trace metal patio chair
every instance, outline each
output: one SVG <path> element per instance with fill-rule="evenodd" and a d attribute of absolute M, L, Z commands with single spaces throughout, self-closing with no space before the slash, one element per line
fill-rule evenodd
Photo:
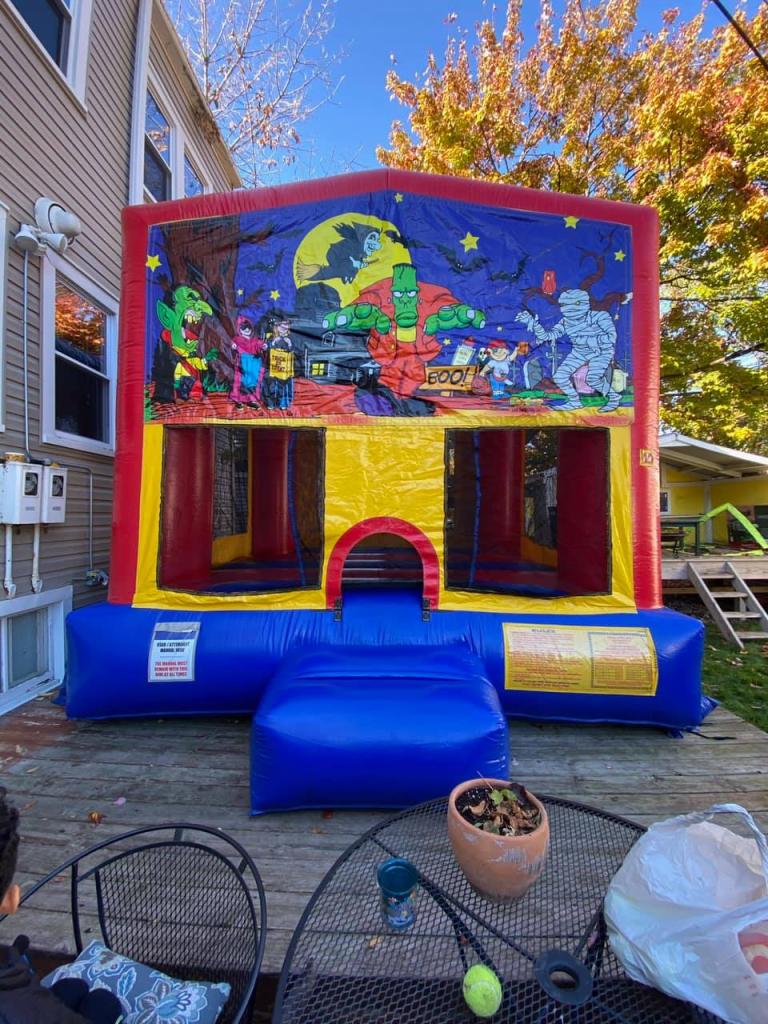
<path fill-rule="evenodd" d="M 69 875 L 69 911 L 77 953 L 96 938 L 113 951 L 186 981 L 228 982 L 232 991 L 217 1024 L 243 1024 L 248 1020 L 266 939 L 266 906 L 264 888 L 254 861 L 239 843 L 218 829 L 183 823 L 143 827 L 105 840 L 58 866 L 24 894 L 18 916 L 19 931 L 23 931 L 25 918 L 50 909 L 46 896 L 51 895 L 56 909 L 62 905 L 52 887 Z M 32 922 L 28 933 L 34 938 L 38 930 Z"/>

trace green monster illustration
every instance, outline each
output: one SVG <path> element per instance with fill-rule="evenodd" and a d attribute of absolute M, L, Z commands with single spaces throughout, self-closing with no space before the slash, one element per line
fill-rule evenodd
<path fill-rule="evenodd" d="M 207 372 L 211 362 L 218 358 L 218 350 L 212 349 L 203 356 L 197 354 L 202 317 L 213 313 L 212 307 L 192 288 L 180 286 L 173 293 L 173 306 L 158 300 L 156 308 L 158 317 L 164 328 L 154 354 L 152 377 L 154 381 L 153 401 L 158 402 L 174 401 L 177 397 L 183 401 L 201 397 L 206 389 Z"/>
<path fill-rule="evenodd" d="M 398 264 L 393 267 L 392 277 L 379 281 L 361 292 L 356 302 L 327 314 L 323 322 L 324 328 L 348 331 L 369 330 L 368 347 L 371 355 L 382 367 L 380 381 L 399 396 L 410 396 L 425 380 L 425 364 L 435 357 L 442 347 L 435 337 L 436 333 L 469 327 L 482 328 L 485 324 L 485 314 L 472 306 L 460 302 L 443 286 L 419 282 L 416 269 L 412 264 Z"/>

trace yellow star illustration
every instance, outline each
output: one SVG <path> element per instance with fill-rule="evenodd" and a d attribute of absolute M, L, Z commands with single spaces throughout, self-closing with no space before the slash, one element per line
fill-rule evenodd
<path fill-rule="evenodd" d="M 473 236 L 468 230 L 464 238 L 460 240 L 460 244 L 463 246 L 465 253 L 473 249 L 477 250 L 478 246 L 479 236 Z"/>
<path fill-rule="evenodd" d="M 441 343 L 445 346 L 447 346 L 451 344 L 451 342 L 450 338 L 443 338 Z"/>
<path fill-rule="evenodd" d="M 145 266 L 153 271 L 159 268 L 161 264 L 160 258 L 156 255 L 148 255 L 146 261 Z"/>
<path fill-rule="evenodd" d="M 572 215 L 564 217 L 565 227 L 568 228 L 576 228 L 580 218 Z"/>
<path fill-rule="evenodd" d="M 626 255 L 623 250 L 619 250 L 614 253 L 614 259 L 620 262 L 624 261 Z"/>
<path fill-rule="evenodd" d="M 237 289 L 237 294 L 238 296 L 242 296 L 243 294 L 243 290 L 244 289 L 241 288 Z"/>
<path fill-rule="evenodd" d="M 277 301 L 280 297 L 280 292 L 277 290 L 271 290 L 270 295 L 271 299 Z"/>
<path fill-rule="evenodd" d="M 399 192 L 395 194 L 394 198 L 395 202 L 400 203 L 403 201 L 404 197 L 402 193 Z"/>

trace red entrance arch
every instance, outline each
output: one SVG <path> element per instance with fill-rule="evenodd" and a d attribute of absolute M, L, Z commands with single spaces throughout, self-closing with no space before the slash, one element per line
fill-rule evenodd
<path fill-rule="evenodd" d="M 396 535 L 409 542 L 416 550 L 422 560 L 423 588 L 423 597 L 428 601 L 430 609 L 438 608 L 440 570 L 438 557 L 432 542 L 421 530 L 406 521 L 392 517 L 376 517 L 362 521 L 351 527 L 340 537 L 333 550 L 329 560 L 326 587 L 326 607 L 332 609 L 341 596 L 343 568 L 347 557 L 352 549 L 366 537 L 376 534 L 387 533 Z"/>

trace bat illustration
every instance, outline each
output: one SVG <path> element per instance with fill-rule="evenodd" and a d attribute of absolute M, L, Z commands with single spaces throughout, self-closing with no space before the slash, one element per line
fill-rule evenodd
<path fill-rule="evenodd" d="M 520 259 L 515 270 L 511 271 L 501 270 L 497 271 L 493 271 L 489 273 L 490 280 L 495 281 L 505 281 L 513 283 L 519 281 L 530 258 L 527 254 Z"/>
<path fill-rule="evenodd" d="M 271 264 L 262 262 L 254 262 L 247 265 L 247 269 L 254 270 L 264 273 L 273 273 L 277 271 L 282 262 L 286 250 L 284 249 L 278 252 L 274 260 Z"/>
<path fill-rule="evenodd" d="M 488 257 L 478 255 L 468 260 L 463 261 L 457 252 L 449 247 L 437 244 L 436 248 L 445 258 L 455 273 L 470 273 L 491 262 Z"/>
<path fill-rule="evenodd" d="M 407 237 L 398 231 L 394 231 L 388 230 L 383 233 L 395 243 L 403 246 L 408 250 L 422 248 L 428 248 L 428 244 L 416 239 Z"/>

